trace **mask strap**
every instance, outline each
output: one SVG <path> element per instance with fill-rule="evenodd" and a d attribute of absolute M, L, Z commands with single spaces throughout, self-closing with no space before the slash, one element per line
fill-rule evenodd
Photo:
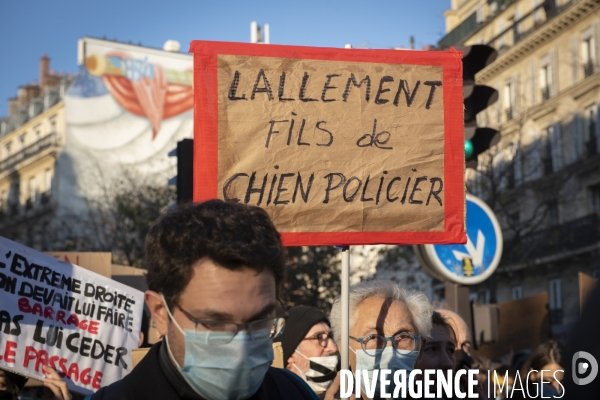
<path fill-rule="evenodd" d="M 322 365 L 312 361 L 309 361 L 309 368 L 324 375 L 328 375 L 332 373 L 336 372 Z"/>
<path fill-rule="evenodd" d="M 178 324 L 176 320 L 174 318 L 170 311 L 163 294 L 160 294 L 168 314 L 171 320 L 173 321 L 175 325 L 185 337 L 185 333 Z M 165 340 L 168 354 L 171 359 L 171 360 L 179 369 L 183 369 L 182 368 L 178 363 L 172 353 L 169 343 L 168 335 L 165 335 Z"/>
<path fill-rule="evenodd" d="M 183 329 L 182 329 L 174 318 L 168 306 L 163 294 L 161 294 L 161 297 L 162 299 L 168 314 L 170 318 L 181 333 L 185 336 L 185 333 Z"/>

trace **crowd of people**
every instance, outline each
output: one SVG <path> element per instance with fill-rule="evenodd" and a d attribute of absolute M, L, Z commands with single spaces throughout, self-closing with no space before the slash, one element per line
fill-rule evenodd
<path fill-rule="evenodd" d="M 337 298 L 329 311 L 307 306 L 285 307 L 278 301 L 285 268 L 284 251 L 279 234 L 264 210 L 241 204 L 214 200 L 203 203 L 183 205 L 169 211 L 152 226 L 146 240 L 147 291 L 145 301 L 162 339 L 151 347 L 148 353 L 126 377 L 85 398 L 93 400 L 181 399 L 190 400 L 261 400 L 266 399 L 299 400 L 340 398 L 341 302 Z M 545 398 L 563 398 L 564 392 L 561 373 L 538 375 L 541 370 L 564 371 L 561 347 L 554 341 L 544 343 L 534 350 L 523 365 L 506 365 L 495 368 L 494 382 L 489 383 L 484 361 L 475 357 L 467 324 L 459 315 L 447 310 L 434 310 L 424 293 L 405 290 L 392 281 L 375 280 L 363 282 L 350 287 L 349 368 L 372 372 L 376 370 L 442 370 L 479 369 L 477 393 L 484 399 L 523 398 L 538 398 L 541 389 Z M 6 371 L 0 371 L 0 400 L 15 400 L 26 379 Z M 67 400 L 72 398 L 63 379 L 51 368 L 47 368 L 44 383 L 50 397 Z M 529 374 L 528 388 L 518 388 L 517 377 Z M 363 379 L 361 398 L 368 398 Z M 489 392 L 490 383 L 502 389 Z"/>

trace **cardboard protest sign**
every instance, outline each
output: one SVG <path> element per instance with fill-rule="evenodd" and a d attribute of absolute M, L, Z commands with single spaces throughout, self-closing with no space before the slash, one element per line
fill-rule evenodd
<path fill-rule="evenodd" d="M 194 55 L 195 114 L 194 201 L 216 198 L 264 207 L 272 218 L 286 245 L 405 243 L 466 243 L 465 224 L 464 148 L 461 56 L 457 51 L 442 52 L 336 49 L 194 41 L 190 50 Z"/>
<path fill-rule="evenodd" d="M 42 365 L 49 365 L 63 375 L 71 390 L 82 393 L 89 393 L 120 379 L 132 370 L 132 350 L 138 346 L 143 306 L 143 293 L 95 273 L 0 237 L 0 367 L 38 379 L 43 379 Z"/>
<path fill-rule="evenodd" d="M 111 278 L 112 273 L 111 254 L 110 252 L 46 252 L 44 253 L 61 260 L 77 265 L 106 277 Z"/>

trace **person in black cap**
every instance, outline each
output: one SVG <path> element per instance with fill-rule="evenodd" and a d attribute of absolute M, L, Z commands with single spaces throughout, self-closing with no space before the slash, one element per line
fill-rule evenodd
<path fill-rule="evenodd" d="M 283 367 L 297 374 L 318 394 L 325 392 L 331 384 L 337 373 L 338 358 L 337 347 L 334 341 L 329 321 L 325 314 L 315 307 L 303 306 L 296 306 L 288 309 L 289 314 L 284 332 L 275 340 L 275 349 L 281 348 L 283 355 Z"/>

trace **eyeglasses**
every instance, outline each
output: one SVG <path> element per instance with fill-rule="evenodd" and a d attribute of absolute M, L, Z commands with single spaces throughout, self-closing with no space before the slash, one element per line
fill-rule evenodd
<path fill-rule="evenodd" d="M 317 340 L 319 345 L 324 348 L 328 346 L 329 342 L 329 340 L 333 340 L 333 332 L 330 331 L 329 333 L 322 332 L 312 337 L 308 337 L 301 340 Z"/>
<path fill-rule="evenodd" d="M 240 330 L 246 331 L 252 340 L 256 340 L 267 337 L 272 338 L 278 337 L 283 331 L 285 326 L 285 320 L 288 316 L 286 312 L 281 316 L 263 319 L 241 324 L 226 321 L 198 319 L 194 317 L 188 312 L 182 309 L 179 305 L 175 305 L 189 320 L 195 324 L 195 329 L 196 333 L 203 332 L 208 332 L 207 339 L 207 343 L 217 345 L 230 343 Z"/>
<path fill-rule="evenodd" d="M 420 351 L 421 343 L 420 336 L 411 334 L 406 332 L 403 332 L 391 337 L 386 337 L 376 334 L 372 334 L 357 338 L 350 336 L 350 338 L 360 343 L 363 351 L 369 355 L 374 356 L 382 353 L 387 346 L 387 342 L 391 340 L 393 348 L 397 351 L 405 352 Z"/>

